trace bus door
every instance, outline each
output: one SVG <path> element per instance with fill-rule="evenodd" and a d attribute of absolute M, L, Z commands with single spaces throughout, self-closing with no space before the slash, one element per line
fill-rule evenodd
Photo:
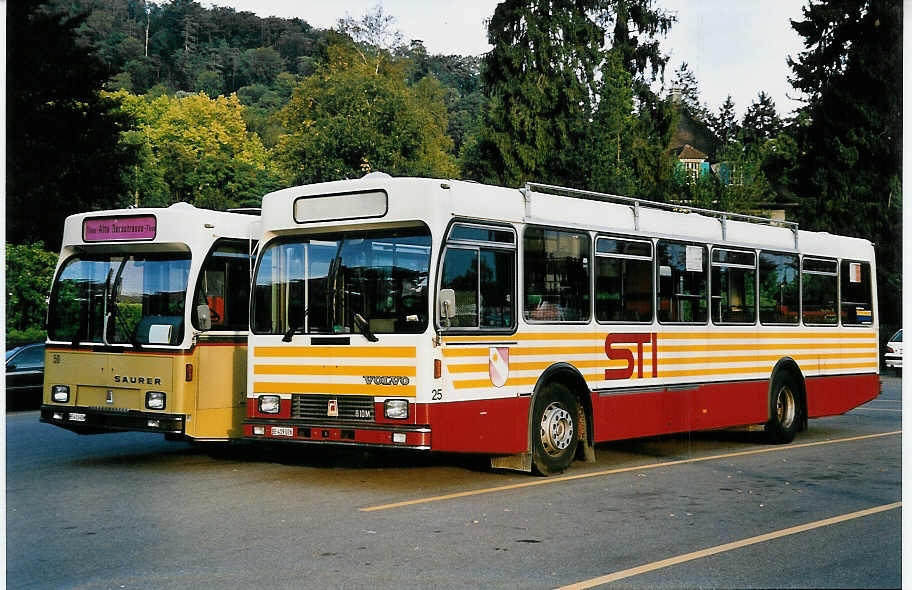
<path fill-rule="evenodd" d="M 234 438 L 242 435 L 241 424 L 245 414 L 248 315 L 250 280 L 250 262 L 249 245 L 245 240 L 219 240 L 205 262 L 197 284 L 194 299 L 193 322 L 196 329 L 201 331 L 196 352 L 193 356 L 196 373 L 197 392 L 194 419 L 187 425 L 188 433 L 199 438 Z"/>

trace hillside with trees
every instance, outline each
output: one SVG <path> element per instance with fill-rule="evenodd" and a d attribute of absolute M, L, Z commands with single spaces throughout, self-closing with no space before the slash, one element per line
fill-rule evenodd
<path fill-rule="evenodd" d="M 890 245 L 900 233 L 901 191 L 901 4 L 886 0 L 808 0 L 804 20 L 791 24 L 805 40 L 805 51 L 790 58 L 793 86 L 808 101 L 794 113 L 783 117 L 763 88 L 739 119 L 732 99 L 712 108 L 701 99 L 699 83 L 686 64 L 670 74 L 660 43 L 676 21 L 656 0 L 506 0 L 493 11 L 486 32 L 494 50 L 483 56 L 431 55 L 420 41 L 404 39 L 380 5 L 359 18 L 345 18 L 329 31 L 309 25 L 306 12 L 293 19 L 267 17 L 187 0 L 20 0 L 8 5 L 7 186 L 8 294 L 20 283 L 30 255 L 46 265 L 50 259 L 33 253 L 58 250 L 63 218 L 75 212 L 125 206 L 163 206 L 180 201 L 216 209 L 257 205 L 265 192 L 293 184 L 357 177 L 376 169 L 399 175 L 463 178 L 510 186 L 535 181 L 728 210 L 752 212 L 783 207 L 805 227 L 866 237 L 878 245 L 882 324 L 893 326 L 900 320 L 901 250 Z M 694 178 L 686 173 L 670 149 L 673 136 L 684 126 L 702 139 L 714 172 Z M 35 328 L 26 319 L 9 324 L 7 331 Z M 29 246 L 10 258 L 11 244 Z"/>

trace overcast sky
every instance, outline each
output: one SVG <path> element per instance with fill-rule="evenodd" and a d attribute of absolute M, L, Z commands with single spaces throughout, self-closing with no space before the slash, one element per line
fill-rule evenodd
<path fill-rule="evenodd" d="M 675 69 L 683 62 L 687 62 L 698 80 L 702 99 L 715 112 L 730 93 L 740 116 L 762 89 L 772 96 L 781 115 L 786 116 L 799 105 L 786 97 L 795 94 L 786 80 L 790 72 L 785 60 L 788 55 L 795 56 L 802 49 L 800 39 L 790 26 L 789 19 L 801 19 L 802 0 L 657 0 L 658 5 L 677 15 L 678 21 L 662 44 L 670 59 L 666 76 L 666 86 L 670 85 Z M 421 39 L 431 54 L 479 55 L 488 51 L 485 22 L 494 12 L 497 0 L 382 0 L 384 12 L 396 18 L 396 25 L 406 40 Z M 338 19 L 348 16 L 358 19 L 378 4 L 376 0 L 201 0 L 204 6 L 229 6 L 241 11 L 251 11 L 261 16 L 298 17 L 319 28 L 332 28 Z"/>

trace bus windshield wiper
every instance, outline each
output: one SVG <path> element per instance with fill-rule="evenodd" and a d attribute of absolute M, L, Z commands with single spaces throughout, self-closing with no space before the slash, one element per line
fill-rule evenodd
<path fill-rule="evenodd" d="M 118 309 L 116 295 L 122 279 L 123 274 L 128 258 L 124 258 L 120 264 L 110 289 L 110 300 L 111 314 L 115 321 L 115 329 L 119 321 L 121 328 L 127 336 L 132 346 L 137 350 L 142 350 L 142 347 L 137 338 L 137 333 L 138 323 L 131 330 L 122 315 L 118 314 Z"/>
<path fill-rule="evenodd" d="M 380 339 L 372 332 L 369 326 L 369 323 L 361 314 L 355 313 L 353 317 L 355 323 L 359 330 L 365 337 L 368 341 L 372 342 L 376 342 Z"/>
<path fill-rule="evenodd" d="M 308 307 L 304 312 L 303 316 L 300 323 L 296 325 L 292 325 L 290 329 L 283 334 L 282 342 L 291 342 L 293 335 L 297 332 L 303 332 L 305 325 L 304 321 L 309 311 Z"/>

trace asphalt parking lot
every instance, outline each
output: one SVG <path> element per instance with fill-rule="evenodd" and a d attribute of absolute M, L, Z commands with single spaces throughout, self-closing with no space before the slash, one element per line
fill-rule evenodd
<path fill-rule="evenodd" d="M 899 378 L 886 377 L 880 397 L 842 416 L 815 420 L 790 446 L 763 445 L 755 433 L 732 431 L 687 434 L 598 445 L 596 463 L 577 463 L 561 477 L 543 478 L 488 469 L 482 457 L 287 446 L 199 448 L 148 434 L 130 433 L 83 437 L 38 422 L 36 411 L 7 415 L 7 583 L 10 588 L 158 588 L 463 587 L 542 588 L 569 587 L 897 587 L 901 585 L 901 397 Z"/>

